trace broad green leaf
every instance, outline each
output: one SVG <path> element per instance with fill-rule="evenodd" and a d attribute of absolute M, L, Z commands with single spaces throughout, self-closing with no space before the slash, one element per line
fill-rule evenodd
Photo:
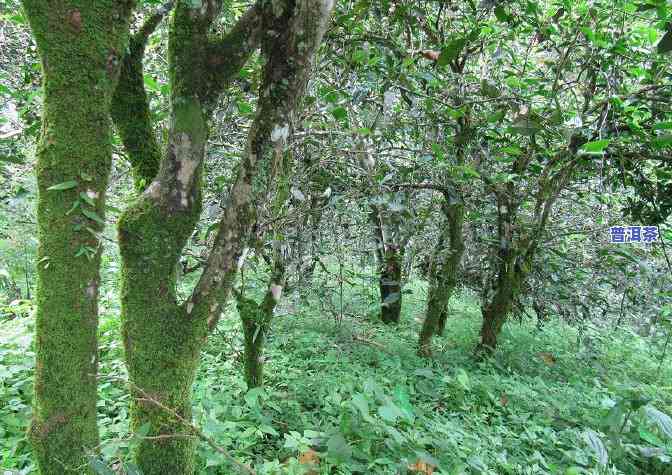
<path fill-rule="evenodd" d="M 368 402 L 365 396 L 357 392 L 353 397 L 351 401 L 354 407 L 358 409 L 362 414 L 364 416 L 369 414 L 369 407 Z"/>
<path fill-rule="evenodd" d="M 250 114 L 254 111 L 252 105 L 245 101 L 243 100 L 239 100 L 241 101 L 237 101 L 237 104 L 238 112 L 244 115 Z"/>
<path fill-rule="evenodd" d="M 347 110 L 345 108 L 341 107 L 337 107 L 330 110 L 331 113 L 334 118 L 339 121 L 343 121 L 347 120 L 348 114 Z"/>
<path fill-rule="evenodd" d="M 344 437 L 339 432 L 330 437 L 327 443 L 328 455 L 340 461 L 346 461 L 350 459 L 352 455 L 352 448 L 348 444 Z"/>
<path fill-rule="evenodd" d="M 665 435 L 672 438 L 672 418 L 666 414 L 651 406 L 647 406 L 644 411 L 651 421 L 652 420 Z"/>
<path fill-rule="evenodd" d="M 585 430 L 583 435 L 585 439 L 589 446 L 596 456 L 598 463 L 602 466 L 606 466 L 608 461 L 608 453 L 606 448 L 599 435 L 594 431 L 590 429 Z"/>
<path fill-rule="evenodd" d="M 668 147 L 672 145 L 672 134 L 666 134 L 654 138 L 652 142 L 652 146 L 657 149 L 662 149 Z"/>
<path fill-rule="evenodd" d="M 74 188 L 78 186 L 78 182 L 73 180 L 69 180 L 71 181 L 66 181 L 52 186 L 48 188 L 47 189 L 47 190 L 54 191 L 61 191 L 70 189 Z"/>
<path fill-rule="evenodd" d="M 448 64 L 458 58 L 465 46 L 466 42 L 465 38 L 458 38 L 451 41 L 442 49 L 437 62 L 440 65 L 444 66 Z"/>
<path fill-rule="evenodd" d="M 89 458 L 89 464 L 90 468 L 94 471 L 95 474 L 100 475 L 115 475 L 114 471 L 109 468 L 109 467 L 99 460 L 95 458 Z"/>
<path fill-rule="evenodd" d="M 589 142 L 581 146 L 581 150 L 586 153 L 591 154 L 600 154 L 607 148 L 610 143 L 609 139 L 600 140 Z"/>
<path fill-rule="evenodd" d="M 88 218 L 100 224 L 104 225 L 105 223 L 104 221 L 95 211 L 84 208 L 80 209 L 84 215 Z"/>

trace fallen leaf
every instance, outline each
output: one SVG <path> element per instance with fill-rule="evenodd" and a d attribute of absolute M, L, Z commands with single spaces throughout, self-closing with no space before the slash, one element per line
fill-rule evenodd
<path fill-rule="evenodd" d="M 81 12 L 78 10 L 73 10 L 70 14 L 69 22 L 73 29 L 78 33 L 81 31 L 82 27 L 82 19 Z"/>
<path fill-rule="evenodd" d="M 509 401 L 507 395 L 504 393 L 502 393 L 500 397 L 500 402 L 502 406 L 507 406 Z"/>
<path fill-rule="evenodd" d="M 424 58 L 434 61 L 437 61 L 440 55 L 440 51 L 426 50 L 425 50 L 421 52 L 421 53 Z"/>
<path fill-rule="evenodd" d="M 546 352 L 542 352 L 538 353 L 538 355 L 546 364 L 551 365 L 555 364 L 557 359 L 556 358 L 553 354 Z"/>
<path fill-rule="evenodd" d="M 298 460 L 301 465 L 319 465 L 319 454 L 311 448 L 299 455 Z M 315 470 L 309 470 L 305 475 L 317 475 L 319 471 Z"/>
<path fill-rule="evenodd" d="M 417 461 L 417 462 L 408 466 L 408 469 L 414 472 L 423 474 L 428 475 L 432 475 L 434 471 L 434 466 L 430 464 L 420 460 Z"/>

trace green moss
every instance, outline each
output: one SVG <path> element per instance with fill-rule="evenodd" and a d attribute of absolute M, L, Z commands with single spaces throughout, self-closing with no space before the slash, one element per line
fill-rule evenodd
<path fill-rule="evenodd" d="M 190 393 L 201 347 L 205 338 L 205 325 L 197 325 L 177 302 L 175 290 L 175 265 L 200 213 L 200 205 L 180 213 L 169 212 L 145 194 L 121 218 L 119 224 L 119 242 L 123 261 L 122 284 L 122 332 L 130 380 L 153 398 L 174 409 L 188 420 L 191 416 Z M 191 474 L 194 470 L 194 447 L 192 438 L 177 437 L 169 439 L 145 440 L 140 444 L 135 455 L 144 474 Z M 149 424 L 149 436 L 179 434 L 183 432 L 171 417 L 150 403 L 136 401 L 130 406 L 133 429 Z"/>
<path fill-rule="evenodd" d="M 144 43 L 137 40 L 131 44 L 129 53 L 124 58 L 121 68 L 120 80 L 115 92 L 112 103 L 111 114 L 127 153 L 133 171 L 136 189 L 142 191 L 152 180 L 157 174 L 161 158 L 160 149 L 153 131 L 148 99 L 145 89 L 142 62 L 144 47 Z"/>
<path fill-rule="evenodd" d="M 118 55 L 126 46 L 132 2 L 68 2 L 55 4 L 33 0 L 25 0 L 23 5 L 42 59 L 44 92 L 43 127 L 37 154 L 38 207 L 37 212 L 39 247 L 36 328 L 36 364 L 33 420 L 29 433 L 40 474 L 86 473 L 86 457 L 98 446 L 98 433 L 96 424 L 97 312 L 100 253 L 98 240 L 91 231 L 99 231 L 101 226 L 89 216 L 104 216 L 104 198 L 111 162 L 111 134 L 108 116 L 112 94 L 118 77 Z M 81 193 L 86 193 L 95 205 L 84 204 L 69 213 Z M 49 190 L 52 185 L 75 180 L 77 187 L 65 190 Z M 87 209 L 88 217 L 81 211 Z"/>

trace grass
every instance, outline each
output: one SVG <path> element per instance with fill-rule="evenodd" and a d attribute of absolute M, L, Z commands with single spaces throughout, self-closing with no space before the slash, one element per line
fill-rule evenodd
<path fill-rule="evenodd" d="M 539 332 L 533 322 L 508 323 L 501 338 L 501 347 L 490 361 L 478 362 L 471 358 L 480 323 L 477 306 L 466 296 L 455 299 L 445 337 L 435 339 L 433 360 L 418 358 L 414 352 L 424 301 L 422 284 L 414 282 L 405 298 L 402 322 L 397 328 L 378 324 L 373 313 L 367 315 L 366 298 L 350 306 L 342 319 L 320 314 L 314 301 L 295 313 L 277 317 L 267 346 L 266 388 L 247 392 L 242 376 L 242 343 L 236 314 L 232 309 L 208 344 L 194 390 L 195 423 L 238 459 L 254 466 L 259 474 L 401 474 L 405 473 L 478 474 L 601 474 L 672 473 L 668 459 L 672 452 L 672 420 L 663 415 L 672 413 L 671 365 L 665 362 L 658 371 L 662 342 L 655 343 L 627 330 L 614 331 L 587 327 L 579 339 L 576 329 L 554 320 Z M 33 468 L 24 432 L 29 420 L 33 355 L 30 351 L 31 318 L 0 322 L 0 468 L 28 474 Z M 125 377 L 116 316 L 107 315 L 102 318 L 99 418 L 102 440 L 100 462 L 120 473 L 138 436 L 128 433 L 127 392 L 118 382 L 104 379 L 106 375 Z M 200 444 L 201 474 L 233 474 L 230 464 L 206 445 Z"/>

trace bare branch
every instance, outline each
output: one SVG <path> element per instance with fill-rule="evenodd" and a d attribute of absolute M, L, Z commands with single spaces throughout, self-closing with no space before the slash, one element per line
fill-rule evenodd
<path fill-rule="evenodd" d="M 110 376 L 105 377 L 105 378 L 126 384 L 134 393 L 138 393 L 141 397 L 136 397 L 136 400 L 149 403 L 155 406 L 168 414 L 181 424 L 192 434 L 204 441 L 212 448 L 216 451 L 221 454 L 235 466 L 239 472 L 251 475 L 256 475 L 255 471 L 247 465 L 239 461 L 228 451 L 224 448 L 218 445 L 216 441 L 207 435 L 198 427 L 188 420 L 181 416 L 178 412 L 162 403 L 151 396 L 141 388 L 130 381 L 120 377 Z M 174 438 L 177 437 L 182 438 L 189 435 L 183 434 L 169 434 L 171 435 L 162 434 L 151 438 L 156 439 Z M 151 439 L 148 436 L 144 439 Z"/>

